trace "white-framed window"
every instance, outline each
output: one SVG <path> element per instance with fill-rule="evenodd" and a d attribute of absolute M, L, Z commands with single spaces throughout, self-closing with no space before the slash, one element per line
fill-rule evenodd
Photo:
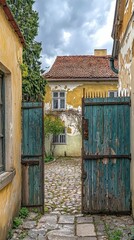
<path fill-rule="evenodd" d="M 61 110 L 65 109 L 65 103 L 66 105 L 65 101 L 66 103 L 65 98 L 65 91 L 56 91 L 52 92 L 52 109 L 55 110 Z"/>
<path fill-rule="evenodd" d="M 64 127 L 63 133 L 62 133 L 58 135 L 53 135 L 53 144 L 66 144 L 66 131 Z"/>
<path fill-rule="evenodd" d="M 118 97 L 118 91 L 108 91 L 108 97 Z"/>

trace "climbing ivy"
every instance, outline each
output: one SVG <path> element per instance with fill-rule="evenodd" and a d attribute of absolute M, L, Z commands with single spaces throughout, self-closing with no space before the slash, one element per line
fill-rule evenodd
<path fill-rule="evenodd" d="M 38 13 L 34 10 L 33 9 L 34 0 L 24 1 L 26 0 L 7 0 L 7 2 L 18 24 L 25 39 L 26 45 L 26 46 L 23 51 L 23 64 L 20 65 L 22 72 L 22 86 L 23 100 L 25 100 L 30 101 L 28 100 L 37 101 L 43 99 L 43 97 L 45 93 L 45 85 L 46 83 L 44 79 L 41 75 L 42 72 L 40 58 L 42 48 L 40 43 L 35 40 L 36 35 L 37 36 L 38 32 L 39 20 Z"/>

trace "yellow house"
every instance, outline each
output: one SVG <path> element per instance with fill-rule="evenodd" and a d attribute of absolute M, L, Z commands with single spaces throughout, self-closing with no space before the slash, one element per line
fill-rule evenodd
<path fill-rule="evenodd" d="M 129 94 L 127 95 L 131 95 L 131 183 L 132 199 L 132 203 L 133 217 L 134 215 L 134 162 L 134 0 L 117 0 L 116 5 L 114 21 L 113 25 L 112 36 L 114 40 L 112 56 L 114 59 L 118 58 L 119 64 L 119 91 L 124 92 Z"/>
<path fill-rule="evenodd" d="M 24 40 L 19 28 L 14 19 L 9 8 L 8 7 L 5 0 L 0 0 L 0 240 L 5 240 L 9 228 L 12 222 L 13 217 L 16 215 L 20 207 L 21 201 L 21 110 L 22 88 L 21 72 L 20 65 L 22 61 L 22 52 Z"/>
<path fill-rule="evenodd" d="M 81 156 L 81 149 L 82 145 L 81 136 L 81 113 L 83 90 L 85 88 L 87 94 L 89 94 L 89 97 L 100 96 L 117 96 L 117 89 L 118 79 L 117 75 L 111 70 L 109 64 L 109 60 L 110 56 L 107 55 L 106 48 L 102 50 L 95 50 L 94 55 L 74 56 L 58 56 L 50 70 L 43 76 L 47 81 L 45 100 L 45 114 L 50 115 L 59 116 L 64 123 L 65 129 L 63 133 L 59 135 L 49 137 L 53 139 L 53 144 L 55 147 L 55 156 Z M 47 138 L 45 142 L 46 152 L 47 152 L 49 148 L 49 142 Z"/>

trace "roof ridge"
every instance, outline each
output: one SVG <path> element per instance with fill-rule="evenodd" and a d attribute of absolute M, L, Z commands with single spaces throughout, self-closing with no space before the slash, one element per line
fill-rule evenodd
<path fill-rule="evenodd" d="M 63 55 L 61 56 L 62 55 L 57 56 L 57 58 L 61 57 L 60 58 L 66 57 L 70 58 L 68 57 L 108 57 L 113 56 L 109 54 L 109 55 L 100 56 L 92 55 Z"/>

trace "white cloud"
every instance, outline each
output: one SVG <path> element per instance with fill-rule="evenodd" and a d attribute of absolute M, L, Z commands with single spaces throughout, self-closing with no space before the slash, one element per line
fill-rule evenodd
<path fill-rule="evenodd" d="M 36 0 L 35 8 L 39 13 L 39 35 L 37 38 L 37 40 L 42 42 L 42 65 L 44 69 L 51 65 L 57 55 L 76 55 L 91 54 L 95 48 L 107 48 L 109 53 L 111 54 L 112 42 L 111 34 L 112 30 L 112 25 L 114 16 L 115 0 L 91 0 L 50 0 Z"/>
<path fill-rule="evenodd" d="M 63 35 L 64 45 L 68 45 L 70 41 L 71 33 L 66 31 L 63 31 Z"/>
<path fill-rule="evenodd" d="M 113 22 L 114 14 L 115 4 L 115 0 L 113 0 L 111 4 L 110 11 L 106 13 L 107 16 L 106 17 L 107 21 L 106 19 L 106 24 L 101 27 L 103 28 L 98 29 L 95 34 L 93 34 L 90 36 L 96 47 L 100 48 L 106 45 L 107 44 L 111 43 L 112 45 L 112 40 L 111 35 Z"/>

